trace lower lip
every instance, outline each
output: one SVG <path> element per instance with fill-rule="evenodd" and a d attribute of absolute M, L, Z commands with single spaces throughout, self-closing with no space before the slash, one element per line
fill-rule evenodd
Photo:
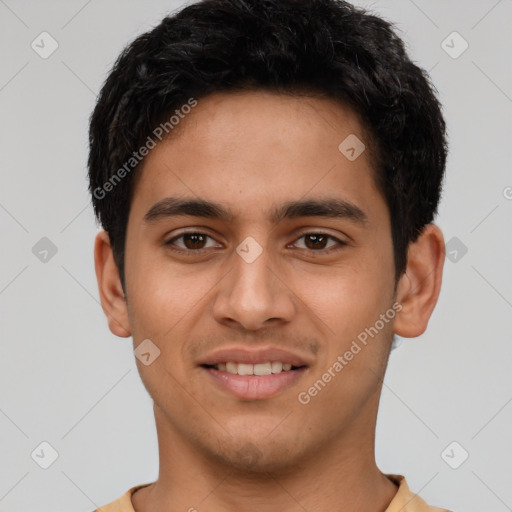
<path fill-rule="evenodd" d="M 307 369 L 305 366 L 297 369 L 264 376 L 243 376 L 222 371 L 217 370 L 213 368 L 206 368 L 202 367 L 218 385 L 223 389 L 229 392 L 239 399 L 248 400 L 260 400 L 269 398 L 281 392 L 296 383 L 302 376 Z"/>

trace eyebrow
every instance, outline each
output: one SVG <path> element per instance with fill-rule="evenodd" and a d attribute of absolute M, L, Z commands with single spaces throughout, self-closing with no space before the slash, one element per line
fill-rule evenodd
<path fill-rule="evenodd" d="M 337 198 L 324 198 L 322 199 L 314 199 L 290 201 L 271 209 L 268 216 L 271 223 L 276 224 L 286 219 L 294 219 L 302 217 L 319 217 L 347 219 L 355 223 L 364 224 L 368 223 L 368 217 L 359 207 L 348 201 Z M 214 219 L 226 222 L 233 222 L 235 216 L 231 210 L 219 203 L 201 199 L 190 199 L 174 197 L 168 197 L 157 202 L 148 210 L 143 219 L 145 223 L 152 224 L 165 218 L 180 216 L 190 216 Z"/>

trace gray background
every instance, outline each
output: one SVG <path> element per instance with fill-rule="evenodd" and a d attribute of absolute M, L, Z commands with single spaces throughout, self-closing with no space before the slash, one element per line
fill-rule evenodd
<path fill-rule="evenodd" d="M 150 400 L 137 374 L 130 339 L 116 338 L 109 330 L 99 303 L 93 264 L 93 240 L 97 231 L 87 190 L 86 171 L 88 118 L 103 80 L 120 50 L 138 34 L 149 29 L 183 2 L 161 1 L 80 0 L 47 2 L 0 0 L 0 134 L 0 213 L 2 264 L 0 268 L 0 511 L 90 511 L 117 498 L 133 485 L 154 481 L 158 472 L 157 444 Z M 512 159 L 512 1 L 381 0 L 360 3 L 396 23 L 414 60 L 430 72 L 444 105 L 451 145 L 444 196 L 437 222 L 445 233 L 453 261 L 447 259 L 441 296 L 426 333 L 421 338 L 400 340 L 391 357 L 383 391 L 377 429 L 376 459 L 383 472 L 405 474 L 411 488 L 428 502 L 460 512 L 512 510 L 512 403 L 512 257 L 512 173 L 509 166 Z M 42 469 L 30 455 L 45 440 L 58 452 L 58 459 L 47 469 Z M 44 60 L 30 46 L 46 30 L 60 45 L 51 56 Z M 58 249 L 44 258 L 45 236 Z M 451 32 L 457 31 L 470 46 L 455 59 L 465 43 Z M 463 459 L 464 449 L 470 456 L 456 469 Z"/>

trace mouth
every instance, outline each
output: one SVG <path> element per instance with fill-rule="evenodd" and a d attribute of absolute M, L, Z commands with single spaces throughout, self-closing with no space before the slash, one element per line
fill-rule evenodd
<path fill-rule="evenodd" d="M 289 363 L 278 361 L 270 361 L 259 363 L 240 363 L 230 361 L 213 364 L 203 364 L 199 366 L 205 372 L 208 382 L 223 393 L 242 401 L 259 401 L 269 399 L 284 392 L 294 386 L 304 375 L 308 369 L 307 365 L 296 366 Z"/>
<path fill-rule="evenodd" d="M 265 346 L 254 347 L 240 346 L 231 346 L 219 350 L 206 356 L 197 363 L 207 379 L 207 383 L 231 398 L 248 401 L 268 399 L 284 392 L 297 384 L 300 379 L 307 373 L 313 361 L 309 355 L 290 352 L 279 347 Z"/>
<path fill-rule="evenodd" d="M 215 370 L 233 375 L 248 376 L 254 376 L 263 377 L 301 369 L 306 367 L 306 365 L 295 366 L 290 363 L 279 361 L 270 361 L 252 364 L 250 363 L 239 363 L 231 361 L 214 364 L 205 364 L 201 365 L 203 368 Z"/>

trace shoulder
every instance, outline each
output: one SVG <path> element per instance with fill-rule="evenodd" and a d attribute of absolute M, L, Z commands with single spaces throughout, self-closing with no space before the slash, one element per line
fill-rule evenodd
<path fill-rule="evenodd" d="M 403 475 L 391 474 L 385 474 L 388 478 L 399 486 L 397 493 L 389 505 L 385 512 L 451 512 L 448 510 L 427 504 L 418 494 L 411 491 L 405 478 Z"/>
<path fill-rule="evenodd" d="M 135 512 L 132 505 L 131 497 L 134 492 L 139 489 L 148 486 L 152 483 L 145 483 L 143 484 L 137 485 L 131 488 L 127 491 L 119 498 L 105 505 L 100 507 L 92 512 Z"/>

